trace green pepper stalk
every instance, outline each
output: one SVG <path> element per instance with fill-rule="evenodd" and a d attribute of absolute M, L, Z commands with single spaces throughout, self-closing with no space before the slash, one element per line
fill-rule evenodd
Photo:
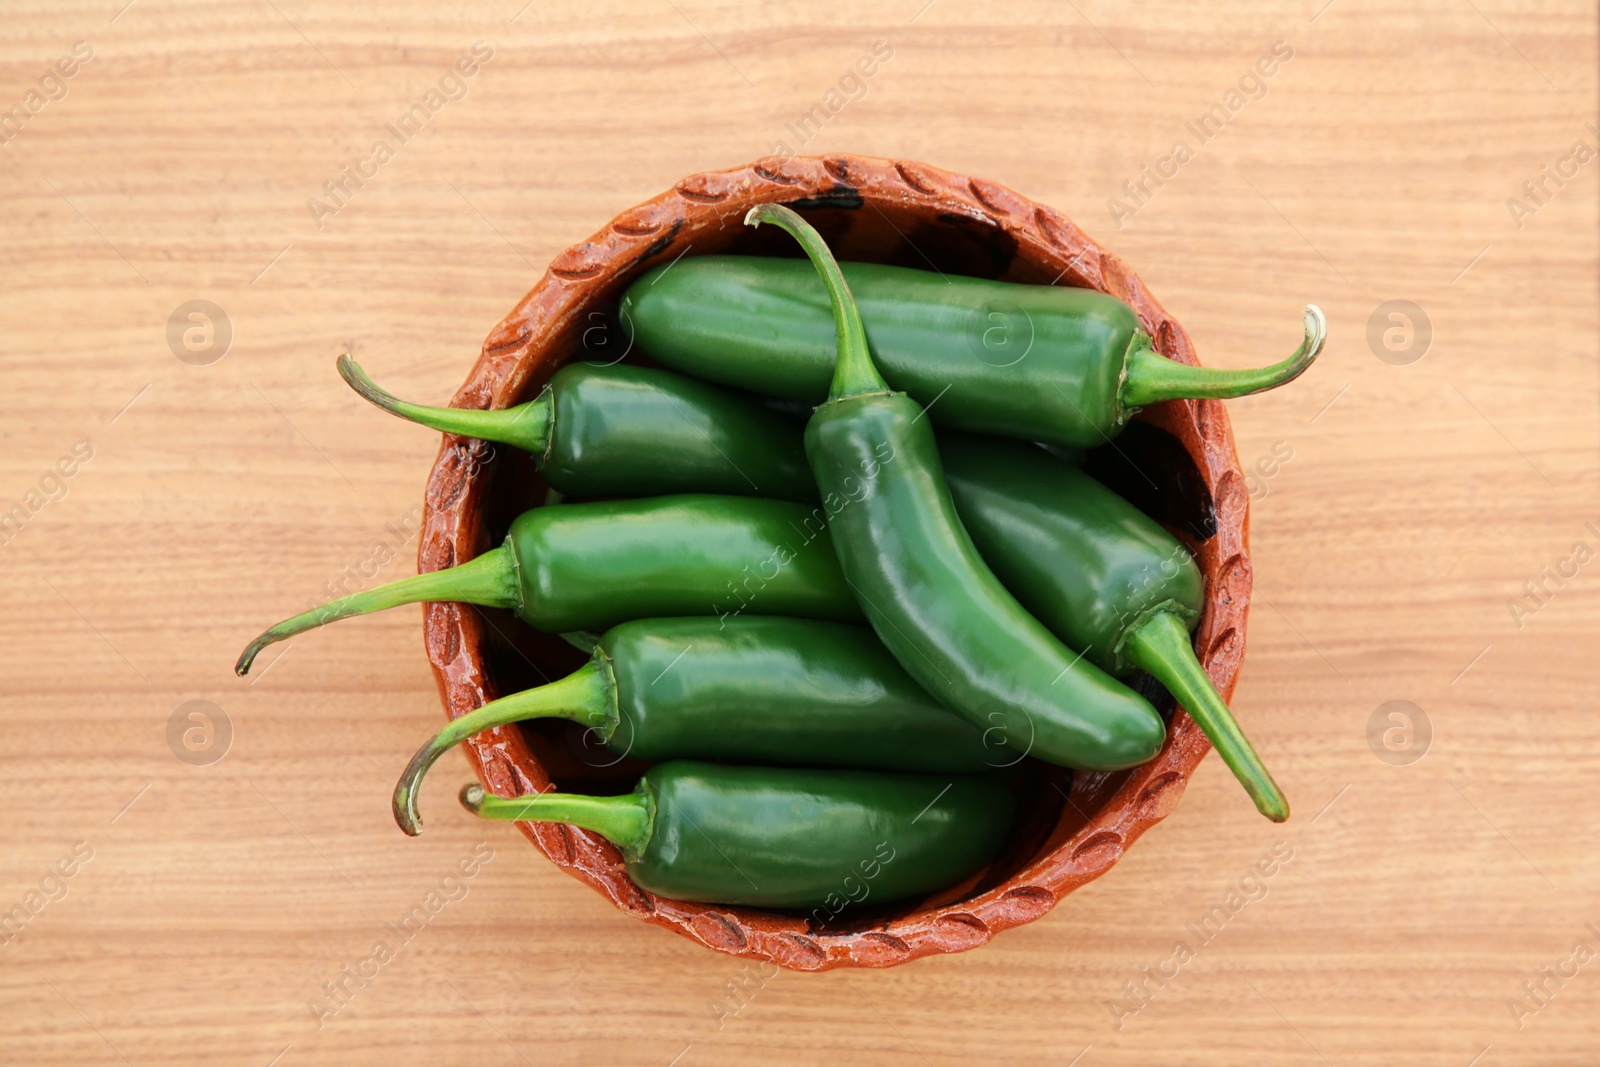
<path fill-rule="evenodd" d="M 456 745 L 484 731 L 540 718 L 565 718 L 597 731 L 608 746 L 620 721 L 612 703 L 616 682 L 603 656 L 599 656 L 566 678 L 489 702 L 469 713 L 453 720 L 418 750 L 402 773 L 394 791 L 392 809 L 397 825 L 410 837 L 421 834 L 422 823 L 417 804 L 422 780 L 437 761 Z M 589 798 L 567 798 L 585 801 Z"/>
<path fill-rule="evenodd" d="M 398 825 L 410 836 L 421 832 L 416 800 L 422 778 L 447 750 L 482 731 L 540 718 L 565 718 L 592 729 L 610 753 L 654 762 L 679 758 L 722 759 L 751 763 L 935 773 L 979 773 L 1014 763 L 1022 757 L 938 704 L 910 679 L 868 629 L 844 624 L 751 615 L 722 621 L 713 617 L 637 620 L 614 627 L 598 640 L 591 662 L 562 680 L 495 700 L 451 722 L 417 752 L 395 787 L 393 810 Z"/>
<path fill-rule="evenodd" d="M 888 385 L 928 407 L 931 419 L 940 426 L 1082 448 L 1096 447 L 1115 435 L 1139 407 L 1168 399 L 1237 397 L 1284 385 L 1306 371 L 1322 349 L 1327 325 L 1319 308 L 1307 307 L 1302 344 L 1289 358 L 1264 368 L 1239 370 L 1186 366 L 1160 355 L 1132 307 L 1106 293 L 1063 286 L 1026 285 L 867 263 L 844 263 L 839 268 L 855 299 L 877 367 Z M 830 295 L 805 260 L 741 256 L 696 256 L 655 268 L 631 284 L 622 301 L 622 317 L 642 349 L 663 366 L 723 385 L 815 404 L 826 398 L 833 375 L 836 340 L 829 312 Z"/>
<path fill-rule="evenodd" d="M 513 520 L 505 542 L 462 565 L 406 578 L 341 598 L 278 623 L 250 642 L 235 667 L 245 675 L 256 655 L 268 645 L 343 618 L 412 603 L 450 601 L 511 610 L 525 622 L 544 632 L 601 630 L 632 618 L 701 615 L 732 617 L 748 612 L 852 622 L 861 618 L 840 572 L 825 524 L 813 510 L 797 503 L 746 497 L 686 494 L 645 499 L 562 504 L 532 509 Z"/>
<path fill-rule="evenodd" d="M 795 237 L 829 290 L 837 341 L 837 364 L 829 397 L 808 422 L 805 448 L 829 517 L 829 526 L 843 573 L 875 632 L 908 673 L 943 704 L 981 728 L 993 729 L 1010 744 L 1048 762 L 1085 769 L 1116 770 L 1143 763 L 1160 751 L 1165 725 L 1148 702 L 1066 647 L 1019 604 L 985 565 L 956 516 L 925 409 L 904 394 L 891 392 L 875 369 L 862 322 L 845 279 L 819 234 L 789 208 L 767 203 L 751 210 L 746 223 L 772 222 Z"/>
<path fill-rule="evenodd" d="M 647 844 L 650 836 L 652 816 L 648 797 L 642 793 L 617 796 L 595 796 L 553 793 L 510 799 L 489 796 L 480 784 L 470 783 L 459 792 L 459 800 L 468 810 L 488 820 L 558 822 L 599 833 L 629 855 L 637 855 Z"/>
<path fill-rule="evenodd" d="M 816 907 L 840 898 L 882 903 L 925 894 L 971 877 L 998 852 L 1010 827 L 1014 805 L 1012 791 L 991 777 L 941 776 L 862 771 L 753 767 L 673 761 L 651 767 L 630 795 L 595 797 L 551 793 L 513 798 L 490 797 L 476 782 L 461 790 L 461 804 L 481 817 L 500 820 L 561 822 L 600 834 L 620 848 L 630 877 L 642 888 L 671 899 L 763 907 Z"/>
<path fill-rule="evenodd" d="M 1172 360 L 1155 351 L 1147 335 L 1141 332 L 1139 342 L 1129 350 L 1118 398 L 1123 419 L 1145 405 L 1176 399 L 1231 399 L 1273 389 L 1293 381 L 1306 371 L 1316 359 L 1326 341 L 1326 318 L 1318 305 L 1308 305 L 1304 311 L 1302 342 L 1292 355 L 1281 362 L 1260 368 L 1237 370 L 1186 365 Z"/>
<path fill-rule="evenodd" d="M 812 502 L 817 498 L 796 426 L 723 389 L 666 371 L 629 365 L 570 364 L 557 371 L 537 399 L 508 408 L 491 410 L 423 406 L 402 401 L 378 386 L 347 353 L 337 359 L 338 372 L 359 395 L 392 414 L 441 431 L 510 445 L 532 454 L 550 487 L 573 496 L 638 496 L 690 492 L 723 493 Z"/>
<path fill-rule="evenodd" d="M 1082 649 L 1090 661 L 1119 678 L 1144 669 L 1164 685 L 1196 721 L 1264 816 L 1279 822 L 1289 817 L 1288 803 L 1196 658 L 1189 632 L 1198 625 L 1204 605 L 1204 579 L 1188 550 L 1160 525 L 1092 477 L 1025 443 L 943 432 L 940 436 L 940 453 L 957 512 L 983 559 L 1020 602 L 1069 646 Z"/>

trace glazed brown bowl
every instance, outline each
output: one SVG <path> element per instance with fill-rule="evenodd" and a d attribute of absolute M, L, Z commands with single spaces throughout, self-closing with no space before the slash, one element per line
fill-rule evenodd
<path fill-rule="evenodd" d="M 545 275 L 488 338 L 455 406 L 499 409 L 532 398 L 555 370 L 571 359 L 648 361 L 630 347 L 614 316 L 625 286 L 647 268 L 685 256 L 715 253 L 798 254 L 772 226 L 753 231 L 741 223 L 750 206 L 771 201 L 795 205 L 821 231 L 840 259 L 883 262 L 1021 282 L 1089 287 L 1115 295 L 1135 308 L 1163 355 L 1196 364 L 1192 343 L 1127 267 L 1061 215 L 1001 186 L 912 162 L 839 155 L 766 159 L 745 167 L 689 176 L 661 195 L 621 214 L 596 235 L 556 256 Z M 881 967 L 982 945 L 998 932 L 1039 918 L 1069 892 L 1108 870 L 1140 834 L 1171 812 L 1210 744 L 1192 720 L 1157 688 L 1151 693 L 1171 716 L 1167 740 L 1156 759 L 1129 772 L 1073 774 L 1026 759 L 1016 775 L 1019 821 L 999 858 L 969 881 L 925 899 L 849 908 L 824 926 L 802 914 L 683 902 L 654 895 L 633 884 L 616 847 L 593 833 L 556 824 L 518 824 L 540 852 L 624 910 L 718 951 L 807 971 L 849 966 Z M 1179 400 L 1147 408 L 1116 442 L 1087 456 L 1090 470 L 1127 494 L 1189 544 L 1206 578 L 1206 608 L 1194 640 L 1203 664 L 1222 695 L 1231 696 L 1242 655 L 1252 573 L 1247 552 L 1248 497 L 1221 402 Z M 428 484 L 418 571 L 434 571 L 474 557 L 501 538 L 512 516 L 544 501 L 544 487 L 527 456 L 447 434 Z M 505 613 L 433 603 L 425 608 L 425 644 L 449 716 L 458 718 L 499 695 L 565 675 L 587 658 L 557 637 L 536 633 Z M 544 722 L 481 733 L 466 746 L 486 789 L 502 797 L 558 788 L 595 793 L 626 792 L 645 765 L 595 748 L 573 723 Z"/>

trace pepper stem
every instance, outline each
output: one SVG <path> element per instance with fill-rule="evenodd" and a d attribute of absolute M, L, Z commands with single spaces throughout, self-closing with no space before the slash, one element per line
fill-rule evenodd
<path fill-rule="evenodd" d="M 630 855 L 636 855 L 649 841 L 652 820 L 647 799 L 640 792 L 611 796 L 591 796 L 553 792 L 513 798 L 501 798 L 488 795 L 479 783 L 470 783 L 460 791 L 460 802 L 470 811 L 483 818 L 506 821 L 541 821 L 560 822 L 599 833 Z"/>
<path fill-rule="evenodd" d="M 1275 822 L 1284 822 L 1289 816 L 1289 804 L 1195 656 L 1187 626 L 1179 616 L 1169 611 L 1156 611 L 1138 622 L 1125 635 L 1122 650 L 1128 661 L 1155 677 L 1173 694 L 1201 728 L 1226 765 L 1244 787 L 1260 813 Z"/>
<path fill-rule="evenodd" d="M 268 629 L 249 644 L 236 663 L 235 672 L 241 676 L 247 674 L 255 657 L 266 646 L 337 620 L 402 605 L 422 602 L 453 601 L 488 607 L 519 609 L 521 602 L 512 550 L 508 542 L 464 564 L 399 580 L 338 599 L 285 620 Z"/>
<path fill-rule="evenodd" d="M 551 394 L 548 389 L 533 401 L 503 409 L 488 410 L 425 406 L 402 401 L 377 385 L 347 353 L 337 358 L 337 370 L 354 391 L 373 404 L 402 418 L 444 432 L 511 445 L 540 458 L 548 451 L 552 422 Z"/>
<path fill-rule="evenodd" d="M 419 836 L 422 824 L 417 806 L 421 783 L 430 768 L 455 745 L 483 731 L 537 718 L 565 718 L 601 732 L 603 740 L 608 740 L 618 720 L 611 694 L 614 681 L 609 665 L 599 656 L 566 678 L 542 686 L 494 700 L 448 724 L 418 750 L 400 777 L 393 796 L 393 814 L 398 825 L 408 836 Z"/>
<path fill-rule="evenodd" d="M 1304 336 L 1300 347 L 1287 360 L 1265 367 L 1247 370 L 1230 370 L 1185 365 L 1166 358 L 1144 344 L 1130 352 L 1120 394 L 1121 404 L 1127 408 L 1135 408 L 1166 400 L 1193 398 L 1225 399 L 1239 397 L 1275 388 L 1294 380 L 1314 362 L 1324 345 L 1327 327 L 1323 313 L 1316 305 L 1308 305 L 1304 315 Z"/>
<path fill-rule="evenodd" d="M 873 364 L 859 310 L 837 262 L 818 231 L 789 207 L 772 203 L 764 203 L 752 208 L 745 217 L 745 223 L 754 227 L 766 221 L 774 224 L 795 238 L 811 261 L 829 293 L 837 339 L 837 355 L 829 402 L 867 394 L 888 392 L 889 388 Z"/>
<path fill-rule="evenodd" d="M 558 634 L 561 639 L 568 644 L 586 653 L 593 653 L 599 643 L 600 635 L 590 631 L 565 631 Z"/>

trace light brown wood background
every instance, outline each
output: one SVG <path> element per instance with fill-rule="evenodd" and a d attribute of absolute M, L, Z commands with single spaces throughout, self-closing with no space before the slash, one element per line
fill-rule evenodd
<path fill-rule="evenodd" d="M 1586 962 L 1519 1029 L 1508 1002 L 1582 943 L 1600 952 L 1599 562 L 1589 562 L 1519 625 L 1507 604 L 1582 541 L 1600 551 L 1600 426 L 1598 162 L 1589 162 L 1518 227 L 1506 202 L 1581 139 L 1596 145 L 1597 15 L 1591 4 L 1502 0 L 1070 3 L 739 4 L 725 0 L 343 4 L 305 0 L 34 2 L 0 4 L 0 109 L 18 103 L 79 40 L 94 55 L 0 152 L 0 511 L 21 503 L 82 439 L 94 455 L 0 550 L 0 912 L 24 903 L 79 841 L 94 854 L 0 951 L 0 1060 L 13 1064 L 888 1063 L 1490 1065 L 1592 1062 L 1600 1047 L 1600 957 Z M 1218 761 L 1208 759 L 1176 812 L 1110 873 L 1037 922 L 974 952 L 882 971 L 748 978 L 742 964 L 627 918 L 543 860 L 509 827 L 474 824 L 451 803 L 466 764 L 452 755 L 430 783 L 428 836 L 403 839 L 386 811 L 392 779 L 421 736 L 442 721 L 411 608 L 306 636 L 249 681 L 229 671 L 242 643 L 385 545 L 399 554 L 380 577 L 410 574 L 416 545 L 393 533 L 417 503 L 438 438 L 375 413 L 342 386 L 331 363 L 346 348 L 404 396 L 448 398 L 488 332 L 559 251 L 684 175 L 765 156 L 779 144 L 922 160 L 1000 182 L 1061 209 L 1136 267 L 1214 365 L 1241 366 L 1286 352 L 1308 299 L 1327 309 L 1333 338 L 1321 363 L 1292 388 L 1231 406 L 1242 461 L 1293 450 L 1253 507 L 1256 597 L 1237 709 L 1296 805 L 1285 827 L 1256 818 Z M 494 58 L 321 229 L 306 204 L 481 39 Z M 1281 40 L 1294 57 L 1120 230 L 1106 201 L 1157 159 Z M 454 901 L 320 1028 L 308 1006 L 482 841 L 494 855 Z M 173 309 L 199 298 L 224 308 L 235 337 L 217 363 L 180 362 L 164 335 Z M 232 724 L 231 748 L 209 766 L 180 762 L 166 740 L 170 716 L 189 700 L 213 701 Z M 1424 708 L 1434 738 L 1420 761 L 1392 767 L 1369 747 L 1369 716 L 1391 699 Z M 1425 356 L 1403 367 L 1376 358 L 1368 320 L 1397 298 L 1420 305 L 1433 331 Z M 1280 841 L 1294 857 L 1210 944 L 1186 932 Z M 786 130 L 881 39 L 894 55 L 807 144 Z M 1197 956 L 1119 1028 L 1109 1003 L 1182 940 Z M 747 986 L 743 1008 L 717 1021 L 732 981 Z"/>

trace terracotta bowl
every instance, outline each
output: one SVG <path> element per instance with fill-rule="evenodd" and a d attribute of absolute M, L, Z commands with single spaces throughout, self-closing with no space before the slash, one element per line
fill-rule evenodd
<path fill-rule="evenodd" d="M 555 258 L 544 277 L 492 332 L 454 405 L 475 408 L 505 407 L 532 397 L 555 370 L 571 359 L 637 360 L 613 317 L 621 291 L 643 270 L 680 256 L 727 252 L 797 255 L 793 242 L 770 226 L 755 231 L 741 224 L 749 206 L 774 200 L 803 210 L 841 259 L 886 262 L 1021 282 L 1093 287 L 1133 305 L 1165 356 L 1195 364 L 1192 342 L 1126 265 L 1088 238 L 1067 217 L 1001 186 L 918 163 L 840 155 L 764 160 L 742 168 L 692 175 Z M 1026 760 L 1015 774 L 1021 816 L 1002 854 L 981 874 L 933 897 L 887 905 L 850 907 L 824 926 L 801 914 L 681 902 L 648 893 L 631 882 L 617 849 L 593 833 L 552 824 L 518 824 L 540 852 L 625 911 L 718 951 L 802 970 L 885 966 L 982 945 L 1000 931 L 1037 919 L 1071 891 L 1107 871 L 1140 834 L 1171 812 L 1209 745 L 1199 728 L 1156 687 L 1151 693 L 1172 716 L 1168 739 L 1156 759 L 1129 772 L 1074 774 Z M 1202 661 L 1221 693 L 1231 695 L 1241 659 L 1252 574 L 1247 552 L 1247 495 L 1222 403 L 1183 401 L 1146 409 L 1113 446 L 1089 453 L 1089 467 L 1186 539 L 1207 579 L 1206 611 L 1195 638 Z M 473 557 L 500 539 L 513 515 L 544 500 L 544 486 L 525 455 L 446 435 L 428 485 L 418 570 L 433 571 Z M 499 612 L 435 603 L 425 609 L 425 642 L 449 717 L 464 715 L 498 695 L 563 675 L 584 662 L 584 654 Z M 612 757 L 567 723 L 542 723 L 481 734 L 467 746 L 486 789 L 503 797 L 556 788 L 602 793 L 627 791 L 645 765 Z"/>

